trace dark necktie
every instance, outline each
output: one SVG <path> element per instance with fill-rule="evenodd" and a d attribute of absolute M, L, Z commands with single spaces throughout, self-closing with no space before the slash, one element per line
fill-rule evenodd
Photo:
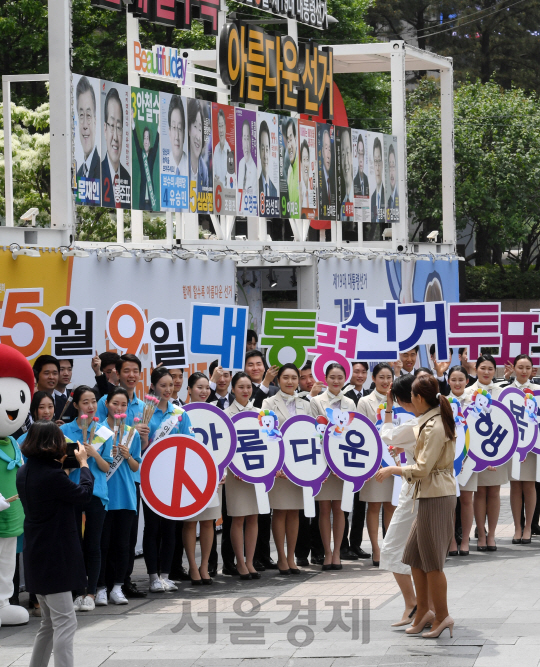
<path fill-rule="evenodd" d="M 218 399 L 217 404 L 220 409 L 223 410 L 225 409 L 225 404 L 227 399 L 223 397 L 219 398 Z"/>
<path fill-rule="evenodd" d="M 327 177 L 327 184 L 328 198 L 329 203 L 331 199 L 330 184 L 329 177 Z"/>
<path fill-rule="evenodd" d="M 59 417 L 67 401 L 67 396 L 65 395 L 56 395 L 54 400 L 55 406 L 54 418 L 59 420 Z"/>
<path fill-rule="evenodd" d="M 115 173 L 114 182 L 114 187 L 115 207 L 117 208 L 121 208 L 120 196 L 119 189 L 119 175 Z"/>

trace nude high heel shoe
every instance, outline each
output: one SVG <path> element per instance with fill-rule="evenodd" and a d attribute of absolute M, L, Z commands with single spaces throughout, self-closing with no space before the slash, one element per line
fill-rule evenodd
<path fill-rule="evenodd" d="M 406 625 L 410 625 L 415 614 L 417 609 L 417 608 L 416 604 L 410 614 L 405 619 L 391 624 L 391 627 L 401 627 Z"/>
<path fill-rule="evenodd" d="M 435 618 L 435 614 L 432 610 L 428 610 L 419 623 L 406 629 L 404 633 L 411 635 L 421 634 L 426 626 L 430 625 Z"/>
<path fill-rule="evenodd" d="M 447 627 L 450 633 L 450 637 L 453 638 L 453 633 L 454 621 L 451 616 L 447 616 L 435 630 L 430 631 L 422 633 L 422 638 L 438 638 Z"/>

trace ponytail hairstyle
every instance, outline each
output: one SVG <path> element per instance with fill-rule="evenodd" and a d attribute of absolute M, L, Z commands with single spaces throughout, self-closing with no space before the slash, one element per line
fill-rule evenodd
<path fill-rule="evenodd" d="M 433 376 L 425 375 L 415 379 L 412 385 L 412 395 L 422 397 L 431 408 L 440 407 L 445 434 L 447 438 L 454 439 L 456 435 L 454 418 L 452 409 L 447 398 L 440 393 L 438 380 Z"/>

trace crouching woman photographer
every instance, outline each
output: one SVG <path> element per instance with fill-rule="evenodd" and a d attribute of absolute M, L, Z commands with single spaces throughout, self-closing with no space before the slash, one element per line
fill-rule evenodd
<path fill-rule="evenodd" d="M 79 443 L 75 456 L 80 465 L 80 480 L 78 484 L 71 481 L 61 466 L 66 454 L 66 443 L 63 433 L 54 422 L 36 422 L 31 427 L 21 449 L 28 462 L 19 469 L 17 476 L 17 489 L 25 511 L 23 559 L 26 587 L 36 593 L 42 610 L 41 624 L 35 640 L 29 667 L 44 667 L 48 664 L 53 648 L 55 667 L 74 667 L 73 643 L 77 624 L 71 591 L 86 587 L 86 573 L 82 549 L 77 530 L 75 507 L 88 504 L 92 498 L 94 479 L 88 467 L 86 449 Z"/>

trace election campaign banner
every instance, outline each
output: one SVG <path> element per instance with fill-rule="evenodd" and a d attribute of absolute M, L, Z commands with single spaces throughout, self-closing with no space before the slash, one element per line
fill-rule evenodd
<path fill-rule="evenodd" d="M 76 203 L 89 206 L 99 206 L 101 202 L 101 132 L 100 79 L 73 74 L 73 95 L 72 105 L 73 113 L 73 131 L 76 167 Z"/>
<path fill-rule="evenodd" d="M 303 120 L 299 120 L 298 124 L 299 142 L 299 160 L 300 174 L 299 174 L 300 215 L 302 219 L 315 219 L 318 213 L 317 198 L 317 189 L 316 166 L 317 162 L 316 145 L 316 123 Z"/>
<path fill-rule="evenodd" d="M 235 123 L 234 108 L 224 104 L 212 103 L 212 132 L 213 154 L 214 196 L 214 206 L 216 214 L 235 215 L 236 211 L 236 171 L 235 148 Z"/>
<path fill-rule="evenodd" d="M 284 218 L 300 218 L 299 199 L 299 168 L 298 145 L 298 121 L 291 117 L 279 116 L 279 170 L 280 182 L 281 216 Z"/>
<path fill-rule="evenodd" d="M 160 201 L 160 139 L 159 128 L 160 106 L 158 92 L 132 87 L 131 94 L 132 144 L 133 149 L 132 170 L 132 210 L 157 211 L 161 210 Z"/>
<path fill-rule="evenodd" d="M 317 157 L 318 179 L 318 188 L 319 220 L 336 220 L 336 187 L 335 164 L 335 127 L 332 125 L 317 123 Z"/>
<path fill-rule="evenodd" d="M 264 217 L 280 217 L 280 211 L 279 188 L 280 184 L 279 173 L 279 123 L 277 114 L 257 112 L 258 134 L 258 176 L 259 216 Z"/>
<path fill-rule="evenodd" d="M 246 216 L 257 216 L 258 212 L 257 149 L 257 112 L 236 107 L 235 112 L 237 154 L 236 152 L 238 189 L 237 198 L 237 213 Z"/>
<path fill-rule="evenodd" d="M 187 126 L 189 173 L 189 210 L 193 213 L 213 213 L 213 184 L 211 102 L 193 98 L 187 98 Z"/>
<path fill-rule="evenodd" d="M 101 116 L 103 125 L 101 158 L 101 205 L 108 208 L 114 208 L 131 209 L 131 122 L 130 115 L 131 103 L 131 90 L 129 86 L 101 80 L 100 84 L 101 96 Z"/>
<path fill-rule="evenodd" d="M 187 127 L 186 122 L 187 116 L 186 99 L 177 94 L 160 93 L 160 125 L 161 145 L 160 168 L 161 202 L 161 209 L 180 211 L 188 208 L 188 181 L 189 177 Z"/>

